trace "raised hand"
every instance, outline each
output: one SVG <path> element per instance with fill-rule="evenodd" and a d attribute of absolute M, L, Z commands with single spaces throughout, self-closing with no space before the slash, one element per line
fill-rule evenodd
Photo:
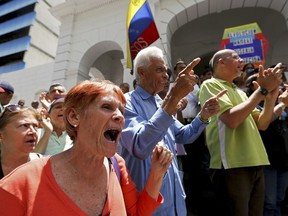
<path fill-rule="evenodd" d="M 42 92 L 39 96 L 39 100 L 43 107 L 48 110 L 49 104 L 50 106 L 51 101 L 47 99 L 47 92 Z"/>
<path fill-rule="evenodd" d="M 193 90 L 193 86 L 198 82 L 197 78 L 194 74 L 193 68 L 199 63 L 201 59 L 200 58 L 196 58 L 183 69 L 178 75 L 175 81 L 174 82 L 172 87 L 170 91 L 166 96 L 163 101 L 162 106 L 163 110 L 167 112 L 168 114 L 172 116 L 174 114 L 177 107 L 178 102 L 183 98 L 190 92 Z"/>
<path fill-rule="evenodd" d="M 45 132 L 52 133 L 53 129 L 53 127 L 51 121 L 49 116 L 48 118 L 47 110 L 44 108 L 42 108 L 40 112 L 41 119 L 40 117 L 39 121 L 40 125 L 45 131 Z"/>
<path fill-rule="evenodd" d="M 168 149 L 162 145 L 159 145 L 157 144 L 154 149 L 152 155 L 152 165 L 151 172 L 153 172 L 156 174 L 163 176 L 166 172 L 171 163 L 174 156 L 172 152 Z"/>
<path fill-rule="evenodd" d="M 187 97 L 186 99 L 185 97 L 181 99 L 180 100 L 177 105 L 175 112 L 175 114 L 180 111 L 184 110 L 186 107 L 188 103 Z"/>
<path fill-rule="evenodd" d="M 170 151 L 161 144 L 157 144 L 154 149 L 152 155 L 152 164 L 150 173 L 145 186 L 147 192 L 153 199 L 157 200 L 163 180 L 163 178 L 167 170 L 171 163 L 174 156 L 173 155 Z"/>
<path fill-rule="evenodd" d="M 212 97 L 205 102 L 200 111 L 200 116 L 205 120 L 206 120 L 212 116 L 216 114 L 220 111 L 220 107 L 218 99 L 223 96 L 223 95 L 227 93 L 228 90 L 225 89 L 218 93 L 216 96 Z"/>
<path fill-rule="evenodd" d="M 286 86 L 286 90 L 280 95 L 279 95 L 278 99 L 278 103 L 282 103 L 285 104 L 286 107 L 288 107 L 288 90 Z"/>
<path fill-rule="evenodd" d="M 268 90 L 268 92 L 270 92 L 277 88 L 277 90 L 279 86 L 282 82 L 282 63 L 278 63 L 274 68 L 269 68 L 265 70 L 264 70 L 262 65 L 259 66 L 259 76 L 257 80 L 257 83 L 253 82 L 255 87 L 260 86 Z"/>
<path fill-rule="evenodd" d="M 193 68 L 199 63 L 201 59 L 200 58 L 196 58 L 191 62 L 180 72 L 175 80 L 173 85 L 171 91 L 170 90 L 172 96 L 179 98 L 179 100 L 186 96 L 189 92 L 193 91 L 193 86 L 198 82 L 197 78 L 194 74 Z"/>

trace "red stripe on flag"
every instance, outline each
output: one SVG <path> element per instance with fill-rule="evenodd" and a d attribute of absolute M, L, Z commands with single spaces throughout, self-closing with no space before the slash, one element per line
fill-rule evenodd
<path fill-rule="evenodd" d="M 134 60 L 139 51 L 147 47 L 159 38 L 159 34 L 156 27 L 154 20 L 146 29 L 134 42 L 130 44 L 130 48 L 132 61 Z"/>

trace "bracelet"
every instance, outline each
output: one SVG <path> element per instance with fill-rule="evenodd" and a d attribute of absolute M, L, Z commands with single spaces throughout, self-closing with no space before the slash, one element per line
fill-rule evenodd
<path fill-rule="evenodd" d="M 209 119 L 203 119 L 203 118 L 200 114 L 199 112 L 198 116 L 201 122 L 204 123 L 208 124 L 210 121 Z"/>

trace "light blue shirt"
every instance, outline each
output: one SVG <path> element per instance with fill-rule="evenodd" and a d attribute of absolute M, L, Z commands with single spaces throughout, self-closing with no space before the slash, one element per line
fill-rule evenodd
<path fill-rule="evenodd" d="M 126 93 L 125 95 L 127 102 L 125 109 L 125 126 L 121 137 L 120 144 L 122 145 L 121 154 L 124 158 L 130 174 L 133 180 L 136 184 L 139 191 L 142 191 L 148 178 L 151 167 L 151 158 L 152 152 L 155 146 L 159 141 L 163 140 L 166 148 L 167 148 L 176 155 L 174 143 L 191 143 L 200 135 L 207 125 L 201 122 L 197 116 L 189 125 L 183 125 L 177 120 L 166 113 L 161 107 L 162 100 L 158 95 L 154 96 L 151 95 L 139 86 L 134 91 Z M 164 202 L 157 210 L 154 215 L 165 215 L 169 216 L 178 215 L 186 215 L 185 194 L 182 183 L 176 157 L 175 156 L 164 177 L 162 186 L 160 191 L 164 198 Z"/>
<path fill-rule="evenodd" d="M 57 135 L 55 131 L 52 131 L 51 135 L 50 135 L 46 150 L 44 154 L 45 155 L 54 155 L 62 152 L 72 147 L 73 143 L 66 131 L 62 131 L 64 132 L 59 136 Z M 40 128 L 38 131 L 39 134 L 38 143 L 40 139 L 41 139 L 45 132 L 43 128 Z"/>

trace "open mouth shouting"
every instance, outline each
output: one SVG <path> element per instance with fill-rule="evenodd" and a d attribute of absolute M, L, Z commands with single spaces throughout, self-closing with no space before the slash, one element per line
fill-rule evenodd
<path fill-rule="evenodd" d="M 108 130 L 104 132 L 104 137 L 108 140 L 114 142 L 112 143 L 117 143 L 120 137 L 121 131 L 122 130 L 114 129 L 108 129 Z"/>

